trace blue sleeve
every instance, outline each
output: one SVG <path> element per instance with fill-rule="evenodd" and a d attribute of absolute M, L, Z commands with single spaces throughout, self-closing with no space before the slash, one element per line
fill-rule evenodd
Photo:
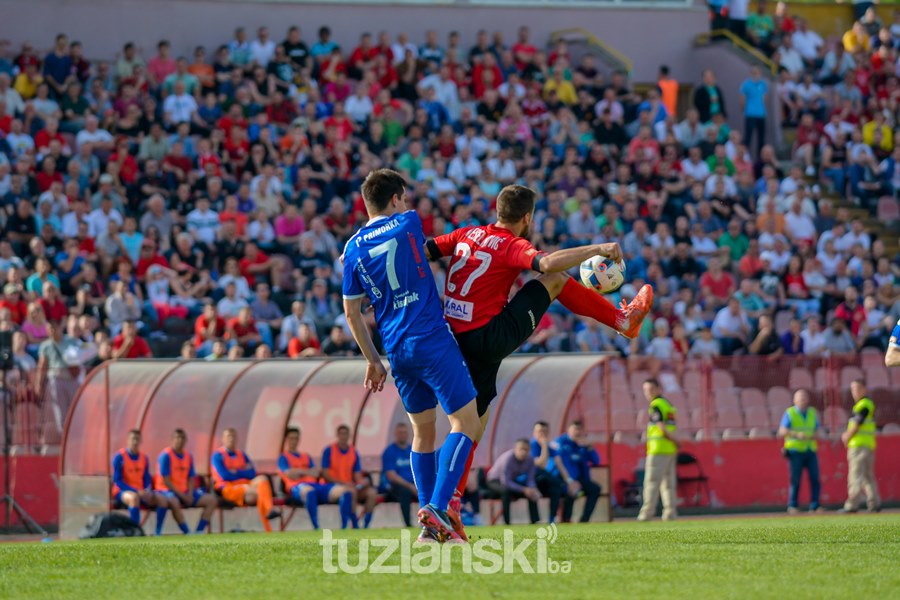
<path fill-rule="evenodd" d="M 787 429 L 790 429 L 791 425 L 790 417 L 789 416 L 786 410 L 783 415 L 780 423 L 780 427 L 783 427 Z"/>
<path fill-rule="evenodd" d="M 748 94 L 748 89 L 747 91 L 748 85 L 748 81 L 744 81 L 739 89 L 740 94 L 747 96 Z"/>
<path fill-rule="evenodd" d="M 256 471 L 251 458 L 245 452 L 244 454 L 245 458 L 249 466 L 248 467 L 237 472 L 237 478 L 242 479 L 253 479 L 256 475 Z"/>
<path fill-rule="evenodd" d="M 327 447 L 323 450 L 322 461 L 322 469 L 326 469 L 330 468 L 330 463 L 331 451 L 330 453 L 331 447 Z"/>
<path fill-rule="evenodd" d="M 212 459 L 212 467 L 215 471 L 223 480 L 228 481 L 235 479 L 229 471 L 225 467 L 223 458 L 220 452 L 214 452 Z"/>
<path fill-rule="evenodd" d="M 361 464 L 360 460 L 359 453 L 354 450 L 355 456 L 354 464 L 353 467 L 353 471 L 354 473 L 359 472 L 361 472 Z"/>
<path fill-rule="evenodd" d="M 355 247 L 353 240 L 348 243 L 345 253 L 344 260 L 344 271 L 342 285 L 342 293 L 345 298 L 352 299 L 362 297 L 366 295 L 365 291 L 358 277 L 356 268 L 357 260 L 356 256 L 357 250 Z"/>
<path fill-rule="evenodd" d="M 283 454 L 279 457 L 278 464 L 278 470 L 281 472 L 285 472 L 289 470 L 289 464 L 286 456 Z"/>
<path fill-rule="evenodd" d="M 541 448 L 539 442 L 535 439 L 530 440 L 531 457 L 538 457 L 541 453 Z"/>
<path fill-rule="evenodd" d="M 149 465 L 149 460 L 147 463 L 147 467 L 144 472 L 143 481 L 143 489 L 150 489 L 152 486 L 152 480 Z"/>
<path fill-rule="evenodd" d="M 596 449 L 592 447 L 588 450 L 587 455 L 587 461 L 589 466 L 598 466 L 601 464 L 601 460 L 599 454 Z"/>
<path fill-rule="evenodd" d="M 121 454 L 116 454 L 112 462 L 113 470 L 113 482 L 120 490 L 138 491 L 125 483 L 122 478 L 123 474 L 123 460 Z"/>
<path fill-rule="evenodd" d="M 382 474 L 383 474 L 389 471 L 396 471 L 396 459 L 393 445 L 387 447 L 383 453 L 382 458 Z"/>
<path fill-rule="evenodd" d="M 159 473 L 161 477 L 170 476 L 171 470 L 171 464 L 170 458 L 168 452 L 163 452 L 159 457 L 158 461 Z"/>
<path fill-rule="evenodd" d="M 193 458 L 191 455 L 190 460 L 189 477 L 192 479 L 196 477 L 196 474 L 194 466 Z"/>
<path fill-rule="evenodd" d="M 900 345 L 900 319 L 894 327 L 891 334 L 891 343 L 894 347 Z"/>

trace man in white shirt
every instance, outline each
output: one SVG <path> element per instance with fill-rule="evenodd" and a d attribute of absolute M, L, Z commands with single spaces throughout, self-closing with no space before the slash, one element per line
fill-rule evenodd
<path fill-rule="evenodd" d="M 824 45 L 824 41 L 820 35 L 808 28 L 808 23 L 806 19 L 800 18 L 797 23 L 797 29 L 792 36 L 792 45 L 804 60 L 811 64 L 816 58 L 820 47 Z"/>
<path fill-rule="evenodd" d="M 785 36 L 782 40 L 782 45 L 778 50 L 780 57 L 780 65 L 786 69 L 792 76 L 796 76 L 804 70 L 804 64 L 803 57 L 794 46 L 792 37 Z"/>
<path fill-rule="evenodd" d="M 185 122 L 190 122 L 194 119 L 198 106 L 196 101 L 193 96 L 186 94 L 185 89 L 184 81 L 176 81 L 174 88 L 174 93 L 166 97 L 163 104 L 164 118 L 165 123 L 174 129 L 177 124 Z"/>
<path fill-rule="evenodd" d="M 790 240 L 795 244 L 803 242 L 811 244 L 816 240 L 816 229 L 813 220 L 807 215 L 802 212 L 802 203 L 800 199 L 795 199 L 792 204 L 790 210 L 785 217 L 785 230 Z"/>
<path fill-rule="evenodd" d="M 391 46 L 391 48 L 393 55 L 393 63 L 396 65 L 401 63 L 405 58 L 405 53 L 408 51 L 412 53 L 413 57 L 418 57 L 418 49 L 416 45 L 409 42 L 408 35 L 403 32 L 397 34 L 396 43 Z"/>
<path fill-rule="evenodd" d="M 100 206 L 89 214 L 86 219 L 89 227 L 89 235 L 94 238 L 107 231 L 109 221 L 115 221 L 120 227 L 124 221 L 119 211 L 113 208 L 113 203 L 111 197 L 107 196 L 103 196 L 100 201 Z"/>
<path fill-rule="evenodd" d="M 251 60 L 256 63 L 265 68 L 274 56 L 276 46 L 275 42 L 269 39 L 269 33 L 267 27 L 260 27 L 258 30 L 258 37 L 250 43 L 250 50 Z"/>
<path fill-rule="evenodd" d="M 804 350 L 804 354 L 808 356 L 817 356 L 822 354 L 825 349 L 825 339 L 818 316 L 813 316 L 808 318 L 807 323 L 807 328 L 800 333 L 800 336 L 803 341 Z"/>
<path fill-rule="evenodd" d="M 344 111 L 354 122 L 362 124 L 366 122 L 373 111 L 373 104 L 368 94 L 369 88 L 367 84 L 361 83 L 356 86 L 356 92 L 345 100 Z"/>
<path fill-rule="evenodd" d="M 761 260 L 768 261 L 772 271 L 777 273 L 781 273 L 785 270 L 793 255 L 789 250 L 788 245 L 782 235 L 778 234 L 774 238 L 774 244 L 772 249 L 762 252 L 760 255 Z"/>
<path fill-rule="evenodd" d="M 424 90 L 431 89 L 435 89 L 435 100 L 441 104 L 449 113 L 451 120 L 455 121 L 459 119 L 460 113 L 460 105 L 457 85 L 451 78 L 451 72 L 449 66 L 443 65 L 437 73 L 430 75 L 421 80 L 418 86 L 421 96 Z"/>
<path fill-rule="evenodd" d="M 480 162 L 474 156 L 467 145 L 461 150 L 459 154 L 452 159 L 448 167 L 447 176 L 459 186 L 463 185 L 466 180 L 477 178 L 481 173 L 482 168 Z"/>
<path fill-rule="evenodd" d="M 202 242 L 211 247 L 215 244 L 217 235 L 220 225 L 219 217 L 217 213 L 209 208 L 209 200 L 205 197 L 201 197 L 197 199 L 196 208 L 187 215 L 187 230 L 193 237 L 197 241 Z"/>
<path fill-rule="evenodd" d="M 851 230 L 844 234 L 841 245 L 846 248 L 852 248 L 857 244 L 862 245 L 867 252 L 871 246 L 871 239 L 868 233 L 865 231 L 863 222 L 859 219 L 854 219 L 851 224 Z"/>
<path fill-rule="evenodd" d="M 462 135 L 457 136 L 455 143 L 457 152 L 461 153 L 463 149 L 468 148 L 472 156 L 477 159 L 483 156 L 487 150 L 488 146 L 488 142 L 483 136 L 477 135 L 476 130 L 474 126 L 467 126 Z"/>
<path fill-rule="evenodd" d="M 675 135 L 678 142 L 685 148 L 692 148 L 702 143 L 706 138 L 706 127 L 699 121 L 699 112 L 695 109 L 688 109 L 685 120 L 677 124 L 675 128 Z"/>
<path fill-rule="evenodd" d="M 34 140 L 31 135 L 23 131 L 23 125 L 22 121 L 18 119 L 14 119 L 11 123 L 11 128 L 10 133 L 6 136 L 6 140 L 12 151 L 14 157 L 22 156 L 33 152 L 35 148 Z M 3 98 L 0 98 L 1 103 Z"/>
<path fill-rule="evenodd" d="M 85 119 L 85 127 L 76 136 L 76 149 L 80 149 L 84 143 L 92 143 L 95 150 L 108 151 L 113 148 L 114 139 L 112 135 L 106 130 L 99 128 L 99 122 L 96 116 L 92 115 L 88 115 Z"/>
<path fill-rule="evenodd" d="M 226 320 L 237 316 L 241 308 L 248 306 L 247 301 L 237 296 L 236 292 L 237 288 L 234 281 L 229 281 L 225 287 L 225 296 L 216 304 L 217 314 Z"/>
<path fill-rule="evenodd" d="M 737 298 L 733 297 L 728 300 L 728 305 L 719 310 L 716 315 L 711 328 L 713 336 L 721 342 L 722 355 L 731 355 L 736 350 L 744 346 L 750 332 L 750 324 L 746 313 L 741 306 L 740 302 Z"/>
<path fill-rule="evenodd" d="M 693 146 L 688 151 L 688 158 L 682 159 L 681 163 L 682 173 L 690 180 L 697 182 L 704 182 L 710 174 L 708 163 L 702 159 L 701 149 L 697 146 Z"/>

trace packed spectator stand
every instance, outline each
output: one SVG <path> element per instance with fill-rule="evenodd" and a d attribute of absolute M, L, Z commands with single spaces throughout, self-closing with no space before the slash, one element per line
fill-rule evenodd
<path fill-rule="evenodd" d="M 625 72 L 608 72 L 594 55 L 572 56 L 564 41 L 544 49 L 522 26 L 509 44 L 501 32 L 479 31 L 471 48 L 455 31 L 444 42 L 434 31 L 365 33 L 353 49 L 338 47 L 326 26 L 313 35 L 292 26 L 279 43 L 264 26 L 251 37 L 241 28 L 222 46 L 178 57 L 165 40 L 146 56 L 129 42 L 116 57 L 88 61 L 89 48 L 60 34 L 49 53 L 29 44 L 0 52 L 0 194 L 2 206 L 0 331 L 11 332 L 17 371 L 60 422 L 83 371 L 104 360 L 159 356 L 217 359 L 354 355 L 356 351 L 340 311 L 341 249 L 366 216 L 358 186 L 370 169 L 390 165 L 405 174 L 428 237 L 492 219 L 493 201 L 502 186 L 517 181 L 540 191 L 532 242 L 542 251 L 606 240 L 622 243 L 629 270 L 620 296 L 630 297 L 643 281 L 654 285 L 657 306 L 639 338 L 629 342 L 592 322 L 580 321 L 555 304 L 522 352 L 609 350 L 625 355 L 635 368 L 653 371 L 682 358 L 738 354 L 822 356 L 852 354 L 865 347 L 884 348 L 900 312 L 896 282 L 900 268 L 895 239 L 873 239 L 865 223 L 900 187 L 900 149 L 895 150 L 900 28 L 862 20 L 839 41 L 822 41 L 801 22 L 783 17 L 748 19 L 747 37 L 783 67 L 770 91 L 782 98 L 784 126 L 796 131 L 792 149 L 767 146 L 754 122 L 746 122 L 757 143 L 749 148 L 741 131 L 728 127 L 724 95 L 711 71 L 694 88 L 692 106 L 679 106 L 667 70 L 661 69 L 659 84 L 638 95 Z M 741 93 L 751 102 L 758 74 Z M 444 265 L 431 264 L 441 290 Z"/>

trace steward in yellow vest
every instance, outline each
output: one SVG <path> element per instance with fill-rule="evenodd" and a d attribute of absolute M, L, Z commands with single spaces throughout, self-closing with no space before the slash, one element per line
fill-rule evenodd
<path fill-rule="evenodd" d="M 656 379 L 648 379 L 643 384 L 643 391 L 646 399 L 649 403 L 649 420 L 647 428 L 647 453 L 643 489 L 643 504 L 638 517 L 638 521 L 645 521 L 654 516 L 658 502 L 662 498 L 663 508 L 662 519 L 671 521 L 677 517 L 676 486 L 676 471 L 678 444 L 676 436 L 676 409 L 661 394 L 660 385 Z"/>
<path fill-rule="evenodd" d="M 798 514 L 798 496 L 803 470 L 807 470 L 811 489 L 811 499 L 809 507 L 811 512 L 820 512 L 824 510 L 819 506 L 820 488 L 820 481 L 816 438 L 819 427 L 816 408 L 809 406 L 810 396 L 808 390 L 800 389 L 794 393 L 792 406 L 785 411 L 778 432 L 778 437 L 784 439 L 784 452 L 790 466 L 790 481 L 788 505 L 788 514 Z"/>
<path fill-rule="evenodd" d="M 851 394 L 854 401 L 853 412 L 846 431 L 840 437 L 847 447 L 848 475 L 848 497 L 844 505 L 843 512 L 856 512 L 861 502 L 863 492 L 865 493 L 868 509 L 876 513 L 880 508 L 880 502 L 874 470 L 874 460 L 876 443 L 875 438 L 876 427 L 874 402 L 867 396 L 867 389 L 863 380 L 856 380 L 851 383 Z"/>

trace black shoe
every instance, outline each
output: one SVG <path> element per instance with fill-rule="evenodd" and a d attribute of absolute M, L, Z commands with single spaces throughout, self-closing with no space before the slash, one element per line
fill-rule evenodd
<path fill-rule="evenodd" d="M 279 518 L 281 515 L 281 511 L 273 508 L 268 514 L 266 518 L 268 519 L 266 520 L 271 520 Z"/>

